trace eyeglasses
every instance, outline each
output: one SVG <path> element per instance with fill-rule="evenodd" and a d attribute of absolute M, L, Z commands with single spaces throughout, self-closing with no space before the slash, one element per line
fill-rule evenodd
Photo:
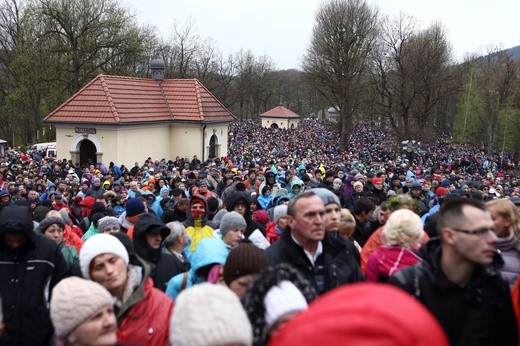
<path fill-rule="evenodd" d="M 470 235 L 475 235 L 479 237 L 483 237 L 489 233 L 490 232 L 497 234 L 496 233 L 496 229 L 493 227 L 490 228 L 486 227 L 481 228 L 473 230 L 467 230 L 454 228 L 450 227 L 453 231 Z"/>

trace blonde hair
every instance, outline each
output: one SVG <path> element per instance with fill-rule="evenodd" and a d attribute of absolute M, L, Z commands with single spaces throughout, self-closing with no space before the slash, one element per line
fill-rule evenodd
<path fill-rule="evenodd" d="M 356 223 L 354 216 L 351 213 L 348 209 L 344 208 L 342 209 L 341 210 L 341 214 L 339 226 L 338 228 L 340 235 L 344 236 L 349 238 L 353 233 L 355 229 Z"/>
<path fill-rule="evenodd" d="M 57 217 L 63 220 L 63 218 L 61 214 L 60 215 L 59 211 L 55 210 L 51 210 L 46 214 L 45 218 L 53 217 Z"/>
<path fill-rule="evenodd" d="M 486 202 L 486 206 L 488 210 L 492 208 L 499 214 L 504 218 L 509 220 L 511 224 L 508 228 L 505 235 L 501 237 L 510 240 L 517 240 L 520 229 L 520 215 L 517 208 L 514 203 L 507 199 L 497 199 Z"/>
<path fill-rule="evenodd" d="M 393 212 L 390 216 L 383 228 L 382 234 L 385 244 L 392 246 L 398 245 L 403 246 L 413 246 L 417 244 L 423 236 L 424 232 L 422 223 L 420 217 L 413 212 L 407 209 L 400 209 Z"/>

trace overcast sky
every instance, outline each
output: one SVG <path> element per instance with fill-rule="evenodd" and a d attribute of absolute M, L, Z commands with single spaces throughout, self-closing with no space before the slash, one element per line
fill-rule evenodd
<path fill-rule="evenodd" d="M 302 57 L 308 47 L 313 26 L 315 12 L 323 1 L 314 0 L 132 0 L 122 0 L 123 4 L 136 10 L 140 22 L 156 25 L 163 37 L 170 37 L 174 21 L 184 25 L 190 18 L 202 38 L 211 37 L 224 54 L 235 53 L 241 49 L 250 50 L 257 56 L 266 54 L 272 58 L 278 69 L 299 68 Z M 426 27 L 433 22 L 440 21 L 446 29 L 449 41 L 452 45 L 455 59 L 461 60 L 466 53 L 488 51 L 489 47 L 498 46 L 504 48 L 508 48 L 520 45 L 520 27 L 518 19 L 520 11 L 520 0 L 380 0 L 367 0 L 378 6 L 382 14 L 394 16 L 401 11 L 414 17 L 421 27 Z"/>

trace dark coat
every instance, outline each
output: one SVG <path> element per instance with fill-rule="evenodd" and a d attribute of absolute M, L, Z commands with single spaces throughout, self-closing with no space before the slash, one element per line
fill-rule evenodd
<path fill-rule="evenodd" d="M 149 246 L 145 235 L 155 232 L 160 233 L 163 241 L 169 235 L 169 230 L 162 221 L 157 218 L 157 216 L 149 213 L 145 213 L 137 220 L 134 226 L 133 244 L 135 252 L 138 255 L 147 262 L 151 269 L 151 277 L 154 282 L 154 286 L 160 288 L 160 284 L 157 280 L 157 276 L 158 274 L 157 269 L 161 261 L 168 260 L 162 258 L 162 252 L 161 248 L 155 249 Z"/>
<path fill-rule="evenodd" d="M 289 227 L 283 233 L 281 238 L 267 249 L 266 252 L 270 265 L 275 265 L 281 263 L 288 263 L 301 272 L 315 287 L 317 291 L 321 294 L 341 285 L 354 282 L 364 281 L 364 277 L 354 257 L 346 245 L 332 238 L 327 233 L 322 241 L 323 247 L 323 253 L 318 257 L 318 261 L 322 260 L 323 266 L 325 270 L 324 285 L 324 291 L 320 292 L 315 277 L 315 268 L 307 257 L 302 247 L 293 241 Z"/>
<path fill-rule="evenodd" d="M 266 235 L 265 231 L 265 227 L 256 221 L 252 220 L 252 213 L 249 208 L 251 200 L 250 196 L 246 192 L 238 191 L 234 191 L 227 197 L 225 201 L 226 207 L 228 211 L 233 211 L 235 206 L 238 202 L 242 200 L 246 203 L 247 207 L 244 216 L 245 222 L 246 220 L 247 225 L 246 229 L 244 233 L 244 237 L 247 238 L 257 229 L 265 236 Z"/>
<path fill-rule="evenodd" d="M 30 213 L 26 207 L 5 207 L 0 215 L 0 293 L 6 330 L 0 338 L 0 345 L 49 345 L 53 332 L 48 307 L 52 290 L 59 281 L 69 275 L 67 264 L 58 246 L 51 239 L 33 231 L 33 224 Z M 7 248 L 4 243 L 4 238 L 7 232 L 16 232 L 27 236 L 27 242 L 15 250 Z"/>
<path fill-rule="evenodd" d="M 447 335 L 451 345 L 518 345 L 518 333 L 508 285 L 502 278 L 499 269 L 495 266 L 478 266 L 467 286 L 461 287 L 448 279 L 440 267 L 441 246 L 439 238 L 433 238 L 420 249 L 420 255 L 424 260 L 410 267 L 403 269 L 389 279 L 389 283 L 399 286 L 414 296 L 430 310 L 440 323 Z M 497 254 L 497 261 L 502 261 L 501 257 Z"/>
<path fill-rule="evenodd" d="M 372 186 L 370 198 L 371 197 L 372 197 L 377 205 L 379 205 L 388 199 L 385 191 L 384 189 L 379 190 Z"/>
<path fill-rule="evenodd" d="M 156 274 L 154 280 L 154 286 L 158 288 L 164 292 L 166 289 L 168 281 L 176 275 L 182 273 L 187 272 L 190 268 L 190 263 L 187 257 L 183 253 L 184 263 L 173 253 L 170 250 L 163 246 L 160 260 L 157 264 L 156 270 Z"/>

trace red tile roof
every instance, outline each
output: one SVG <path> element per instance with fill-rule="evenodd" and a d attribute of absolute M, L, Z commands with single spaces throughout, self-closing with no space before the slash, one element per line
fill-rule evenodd
<path fill-rule="evenodd" d="M 299 118 L 300 116 L 287 108 L 283 106 L 278 106 L 276 107 L 271 109 L 261 114 L 260 117 L 282 118 L 284 119 L 293 118 Z"/>
<path fill-rule="evenodd" d="M 99 75 L 64 103 L 48 115 L 44 120 L 50 123 L 75 123 L 120 124 L 173 121 L 216 122 L 229 122 L 237 120 L 197 79 L 164 79 L 161 84 L 163 90 L 154 79 L 103 75 Z"/>

